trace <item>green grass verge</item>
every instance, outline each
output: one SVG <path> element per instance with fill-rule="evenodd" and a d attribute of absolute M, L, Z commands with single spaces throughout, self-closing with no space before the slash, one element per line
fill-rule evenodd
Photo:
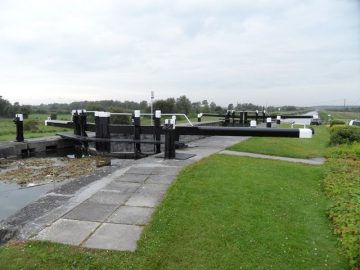
<path fill-rule="evenodd" d="M 0 248 L 1 269 L 346 269 L 347 265 L 343 258 L 337 254 L 336 241 L 329 226 L 325 211 L 327 202 L 321 190 L 320 182 L 323 172 L 322 166 L 313 166 L 283 162 L 222 155 L 214 155 L 184 169 L 169 190 L 165 199 L 156 211 L 150 224 L 145 228 L 135 253 L 91 250 L 49 243 L 31 242 L 24 244 L 9 244 Z"/>
<path fill-rule="evenodd" d="M 329 132 L 327 128 L 323 126 L 318 126 L 320 127 L 315 127 L 315 133 L 312 139 L 284 138 L 271 138 L 253 137 L 248 140 L 232 146 L 228 148 L 230 150 L 264 154 L 271 155 L 288 157 L 301 158 L 310 158 L 323 156 L 325 155 L 327 146 L 329 142 Z"/>
<path fill-rule="evenodd" d="M 329 216 L 334 225 L 334 233 L 338 235 L 342 247 L 353 269 L 360 269 L 360 142 L 352 145 L 344 145 L 331 148 L 328 154 L 328 159 L 325 166 L 326 170 L 324 182 L 324 191 L 331 201 L 331 205 L 329 209 Z"/>

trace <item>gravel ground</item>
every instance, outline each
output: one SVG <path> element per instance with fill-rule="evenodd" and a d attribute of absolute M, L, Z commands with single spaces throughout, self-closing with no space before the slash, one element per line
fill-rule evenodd
<path fill-rule="evenodd" d="M 61 181 L 86 175 L 93 173 L 97 167 L 101 167 L 106 165 L 110 165 L 111 161 L 109 158 L 96 156 L 89 157 L 85 157 L 77 159 L 73 159 L 65 157 L 53 158 L 40 158 L 18 159 L 0 159 L 0 181 L 15 183 L 26 186 L 29 185 L 35 185 L 47 183 L 54 181 Z"/>

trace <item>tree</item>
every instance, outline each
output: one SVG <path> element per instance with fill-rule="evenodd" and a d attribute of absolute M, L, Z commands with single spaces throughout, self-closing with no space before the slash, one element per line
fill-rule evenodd
<path fill-rule="evenodd" d="M 12 107 L 11 103 L 7 100 L 3 99 L 1 95 L 0 97 L 0 116 L 5 117 L 11 117 L 13 113 Z"/>
<path fill-rule="evenodd" d="M 114 124 L 118 124 L 129 125 L 130 123 L 130 116 L 122 115 L 112 115 L 110 119 L 111 123 Z M 121 108 L 117 107 L 109 107 L 108 110 L 109 112 L 116 113 L 122 113 L 124 112 Z"/>
<path fill-rule="evenodd" d="M 192 111 L 196 113 L 200 113 L 201 109 L 201 102 L 194 102 L 190 105 L 192 106 Z"/>
<path fill-rule="evenodd" d="M 202 112 L 206 113 L 210 111 L 209 105 L 207 100 L 203 100 L 202 103 Z"/>
<path fill-rule="evenodd" d="M 180 113 L 189 114 L 191 110 L 191 101 L 184 95 L 176 99 L 176 107 L 178 112 Z"/>
<path fill-rule="evenodd" d="M 148 111 L 148 102 L 144 100 L 140 102 L 139 107 L 141 111 L 146 112 Z"/>
<path fill-rule="evenodd" d="M 15 102 L 12 107 L 12 112 L 13 116 L 14 114 L 18 114 L 21 113 L 21 108 L 19 102 Z"/>
<path fill-rule="evenodd" d="M 158 100 L 154 102 L 153 106 L 154 110 L 161 110 L 162 113 L 174 113 L 176 110 L 176 102 L 174 98 L 169 98 L 165 100 Z"/>
<path fill-rule="evenodd" d="M 211 113 L 215 112 L 217 106 L 215 102 L 211 102 L 210 105 L 210 112 L 213 112 Z"/>
<path fill-rule="evenodd" d="M 220 106 L 216 106 L 215 111 L 217 113 L 223 113 L 224 112 L 224 108 L 223 108 Z"/>
<path fill-rule="evenodd" d="M 23 105 L 21 106 L 20 107 L 20 111 L 23 115 L 23 116 L 26 120 L 31 113 L 32 111 L 32 109 L 30 105 Z"/>
<path fill-rule="evenodd" d="M 234 110 L 234 108 L 233 104 L 229 104 L 228 106 L 228 110 Z"/>

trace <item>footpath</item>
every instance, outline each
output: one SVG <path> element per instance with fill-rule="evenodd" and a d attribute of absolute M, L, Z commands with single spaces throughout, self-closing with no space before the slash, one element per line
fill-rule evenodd
<path fill-rule="evenodd" d="M 166 160 L 157 155 L 137 160 L 113 160 L 113 167 L 97 175 L 73 181 L 48 193 L 37 201 L 24 208 L 5 222 L 5 227 L 0 227 L 0 236 L 4 238 L 5 233 L 20 240 L 35 239 L 91 248 L 127 251 L 135 251 L 138 240 L 145 225 L 150 222 L 152 214 L 163 198 L 168 188 L 175 179 L 180 170 L 184 167 L 198 161 L 203 158 L 216 153 L 228 155 L 246 156 L 256 158 L 262 158 L 304 163 L 314 165 L 321 165 L 325 159 L 298 159 L 224 150 L 227 147 L 247 139 L 247 137 L 228 137 L 214 136 L 197 140 L 189 147 L 177 152 L 196 155 L 188 160 Z"/>
<path fill-rule="evenodd" d="M 325 160 L 325 158 L 321 157 L 309 159 L 293 158 L 277 156 L 260 154 L 245 152 L 228 150 L 224 150 L 219 152 L 219 154 L 229 155 L 242 156 L 248 157 L 257 158 L 267 159 L 284 161 L 297 163 L 301 163 L 313 165 L 320 165 L 324 164 Z"/>
<path fill-rule="evenodd" d="M 110 173 L 90 183 L 73 193 L 69 192 L 64 188 L 57 189 L 46 195 L 54 201 L 58 197 L 60 202 L 53 208 L 45 212 L 35 219 L 26 221 L 16 238 L 24 240 L 28 239 L 43 240 L 91 248 L 128 251 L 134 251 L 144 226 L 150 221 L 152 213 L 162 200 L 168 188 L 182 168 L 212 154 L 217 153 L 229 146 L 247 139 L 247 137 L 228 137 L 214 136 L 194 141 L 194 145 L 180 151 L 178 153 L 195 154 L 196 156 L 186 160 L 165 160 L 156 156 L 152 156 L 138 160 L 124 162 L 120 160 L 117 168 Z"/>

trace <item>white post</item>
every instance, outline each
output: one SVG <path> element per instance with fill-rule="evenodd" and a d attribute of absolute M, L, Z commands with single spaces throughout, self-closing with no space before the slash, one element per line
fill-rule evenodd
<path fill-rule="evenodd" d="M 175 126 L 176 122 L 176 118 L 177 118 L 174 114 L 172 117 L 172 122 Z"/>
<path fill-rule="evenodd" d="M 269 116 L 266 120 L 266 126 L 267 128 L 271 128 L 272 120 Z"/>
<path fill-rule="evenodd" d="M 299 130 L 299 138 L 312 138 L 312 131 L 311 129 L 301 128 Z"/>

